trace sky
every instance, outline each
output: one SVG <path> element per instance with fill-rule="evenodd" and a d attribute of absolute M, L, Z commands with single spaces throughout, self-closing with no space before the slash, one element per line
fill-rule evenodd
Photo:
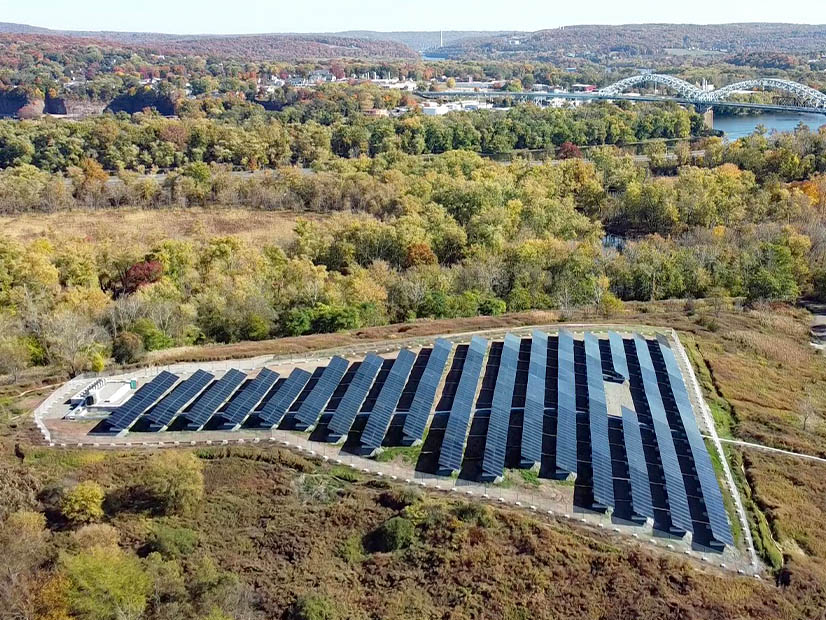
<path fill-rule="evenodd" d="M 326 32 L 348 30 L 536 30 L 576 24 L 669 23 L 713 23 L 770 21 L 818 24 L 826 24 L 826 0 L 794 0 L 787 2 L 760 0 L 590 0 L 583 2 L 572 0 L 245 0 L 234 2 L 211 0 L 141 0 L 126 2 L 119 0 L 0 0 L 0 21 L 21 23 L 56 29 L 142 31 L 187 34 L 207 33 L 218 34 L 276 32 Z"/>

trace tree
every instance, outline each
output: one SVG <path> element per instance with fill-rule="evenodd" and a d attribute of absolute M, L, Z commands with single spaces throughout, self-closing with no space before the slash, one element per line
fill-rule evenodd
<path fill-rule="evenodd" d="M 578 146 L 569 141 L 565 141 L 560 147 L 558 153 L 558 159 L 580 159 L 584 156 Z"/>
<path fill-rule="evenodd" d="M 16 383 L 21 372 L 29 365 L 30 359 L 29 351 L 18 324 L 12 321 L 5 321 L 0 315 L 0 375 L 4 374 L 11 375 L 12 381 Z"/>
<path fill-rule="evenodd" d="M 159 280 L 163 274 L 163 265 L 158 261 L 147 260 L 133 265 L 126 272 L 123 284 L 124 294 L 130 294 L 136 291 L 141 287 Z"/>
<path fill-rule="evenodd" d="M 192 512 L 201 502 L 204 492 L 204 483 L 201 461 L 191 452 L 165 451 L 153 455 L 150 459 L 148 466 L 139 480 L 139 487 L 156 508 L 164 514 L 186 514 Z"/>
<path fill-rule="evenodd" d="M 142 567 L 140 559 L 115 547 L 97 546 L 76 555 L 62 555 L 58 564 L 69 583 L 68 599 L 73 618 L 80 620 L 138 620 L 144 613 L 152 584 L 150 579 Z"/>
<path fill-rule="evenodd" d="M 45 319 L 40 336 L 43 342 L 46 353 L 50 362 L 54 364 L 65 368 L 71 376 L 75 376 L 90 366 L 95 356 L 105 345 L 108 339 L 106 332 L 99 326 L 86 317 L 78 313 L 70 311 L 63 311 Z"/>
<path fill-rule="evenodd" d="M 808 425 L 811 420 L 818 418 L 818 411 L 814 400 L 810 396 L 800 402 L 800 406 L 802 426 L 802 429 L 805 433 L 808 429 Z"/>
<path fill-rule="evenodd" d="M 61 513 L 69 522 L 75 525 L 97 521 L 104 515 L 103 508 L 104 493 L 100 485 L 93 481 L 84 481 L 75 486 L 72 490 L 66 492 L 61 501 Z"/>
<path fill-rule="evenodd" d="M 116 362 L 120 364 L 128 364 L 138 362 L 144 355 L 145 349 L 142 337 L 132 332 L 122 332 L 113 340 L 112 355 Z"/>

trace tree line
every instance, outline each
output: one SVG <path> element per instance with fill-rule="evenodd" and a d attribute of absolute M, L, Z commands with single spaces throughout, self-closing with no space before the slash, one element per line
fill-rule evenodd
<path fill-rule="evenodd" d="M 233 237 L 200 235 L 146 245 L 64 238 L 54 244 L 42 238 L 28 243 L 5 238 L 0 242 L 0 306 L 3 323 L 0 356 L 4 372 L 17 373 L 31 364 L 54 364 L 74 373 L 104 366 L 113 354 L 119 362 L 136 361 L 146 351 L 180 345 L 247 340 L 341 330 L 423 318 L 460 317 L 553 307 L 565 313 L 586 305 L 608 314 L 620 311 L 623 300 L 701 297 L 793 300 L 802 294 L 822 294 L 826 262 L 823 217 L 826 183 L 821 175 L 802 183 L 759 183 L 753 174 L 730 163 L 710 168 L 682 165 L 675 177 L 657 177 L 615 149 L 603 146 L 590 161 L 572 159 L 535 166 L 520 161 L 505 166 L 460 150 L 429 158 L 401 155 L 331 162 L 329 168 L 309 175 L 290 167 L 243 177 L 198 162 L 167 178 L 164 187 L 142 178 L 112 190 L 102 170 L 90 162 L 70 183 L 26 165 L 0 173 L 0 188 L 12 183 L 44 183 L 32 202 L 39 206 L 63 191 L 68 200 L 94 205 L 112 191 L 126 191 L 121 203 L 156 208 L 166 205 L 214 204 L 328 213 L 322 221 L 297 219 L 293 241 L 284 245 L 252 245 Z M 605 230 L 624 234 L 619 245 L 605 242 Z"/>

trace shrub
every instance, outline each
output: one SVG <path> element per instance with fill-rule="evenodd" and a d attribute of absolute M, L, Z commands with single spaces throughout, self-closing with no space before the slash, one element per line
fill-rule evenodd
<path fill-rule="evenodd" d="M 199 541 L 199 537 L 198 532 L 188 528 L 182 527 L 177 527 L 161 522 L 157 522 L 152 525 L 152 530 L 148 542 L 148 546 L 150 550 L 160 553 L 164 558 L 175 558 L 188 555 L 194 550 Z"/>
<path fill-rule="evenodd" d="M 136 334 L 142 339 L 145 350 L 150 351 L 158 350 L 171 347 L 174 343 L 173 339 L 168 336 L 161 330 L 148 318 L 141 318 L 134 322 L 131 329 Z"/>
<path fill-rule="evenodd" d="M 204 484 L 201 462 L 192 452 L 170 451 L 154 454 L 138 485 L 147 498 L 158 511 L 167 514 L 184 514 L 193 511 L 203 498 Z"/>
<path fill-rule="evenodd" d="M 364 548 L 362 538 L 358 535 L 351 535 L 339 544 L 337 551 L 337 555 L 342 559 L 349 564 L 359 564 L 365 557 Z"/>
<path fill-rule="evenodd" d="M 479 503 L 463 503 L 454 508 L 454 513 L 459 520 L 463 522 L 482 527 L 491 527 L 494 523 L 494 518 L 489 507 Z"/>
<path fill-rule="evenodd" d="M 421 495 L 416 489 L 407 487 L 399 487 L 383 492 L 379 497 L 379 503 L 383 506 L 396 510 L 401 510 L 408 506 L 421 500 Z"/>
<path fill-rule="evenodd" d="M 113 357 L 118 364 L 128 364 L 135 363 L 141 360 L 145 353 L 144 343 L 142 337 L 132 332 L 121 332 L 113 341 L 112 353 Z"/>
<path fill-rule="evenodd" d="M 116 547 L 119 542 L 119 533 L 116 528 L 106 524 L 97 523 L 84 525 L 72 534 L 73 549 L 86 550 L 97 546 Z"/>
<path fill-rule="evenodd" d="M 481 298 L 478 307 L 479 314 L 487 316 L 498 316 L 504 314 L 507 308 L 505 301 L 489 294 Z"/>
<path fill-rule="evenodd" d="M 339 616 L 332 602 L 324 596 L 316 594 L 312 594 L 300 597 L 293 606 L 289 616 L 291 620 L 336 620 Z"/>
<path fill-rule="evenodd" d="M 145 609 L 152 582 L 143 570 L 139 558 L 128 554 L 116 547 L 97 546 L 89 550 L 75 555 L 63 555 L 60 560 L 60 566 L 69 583 L 68 595 L 69 606 L 73 617 L 79 620 L 111 620 L 134 619 L 141 617 Z"/>
<path fill-rule="evenodd" d="M 80 483 L 64 495 L 61 504 L 61 514 L 71 523 L 76 524 L 89 523 L 99 520 L 103 515 L 103 507 L 104 493 L 100 485 L 93 481 L 86 481 Z"/>
<path fill-rule="evenodd" d="M 376 530 L 374 539 L 376 548 L 380 551 L 390 552 L 409 547 L 415 537 L 415 527 L 411 521 L 403 517 L 393 517 L 384 523 Z"/>

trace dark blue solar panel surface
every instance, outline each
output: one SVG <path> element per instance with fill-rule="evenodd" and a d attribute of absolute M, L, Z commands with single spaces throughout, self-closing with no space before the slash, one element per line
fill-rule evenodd
<path fill-rule="evenodd" d="M 291 372 L 289 376 L 281 385 L 276 392 L 267 402 L 257 414 L 265 426 L 273 427 L 279 423 L 286 413 L 290 406 L 295 400 L 304 388 L 310 379 L 311 373 L 302 369 L 296 368 Z"/>
<path fill-rule="evenodd" d="M 218 381 L 214 382 L 183 416 L 188 420 L 190 428 L 201 428 L 212 416 L 232 395 L 241 385 L 247 377 L 244 373 L 236 369 L 229 369 Z"/>
<path fill-rule="evenodd" d="M 638 334 L 634 336 L 635 347 L 641 370 L 646 397 L 651 414 L 665 480 L 666 491 L 670 518 L 674 527 L 689 532 L 694 531 L 688 504 L 685 485 L 660 391 L 655 369 L 646 340 Z"/>
<path fill-rule="evenodd" d="M 595 504 L 606 507 L 614 507 L 612 460 L 608 432 L 608 418 L 600 349 L 597 337 L 593 333 L 587 332 L 584 337 L 586 360 L 589 418 L 589 424 L 591 436 L 591 455 L 593 474 L 593 491 Z"/>
<path fill-rule="evenodd" d="M 150 381 L 139 388 L 128 401 L 109 416 L 108 423 L 113 430 L 121 431 L 131 426 L 137 419 L 163 396 L 178 380 L 177 376 L 167 371 L 163 371 Z"/>
<path fill-rule="evenodd" d="M 296 412 L 295 418 L 300 428 L 308 428 L 314 425 L 349 367 L 349 361 L 339 356 L 334 356 L 324 370 L 315 386 Z"/>
<path fill-rule="evenodd" d="M 541 462 L 542 442 L 545 401 L 545 389 L 548 343 L 548 337 L 546 333 L 535 329 L 532 334 L 529 368 L 527 383 L 521 443 L 521 465 L 531 467 Z"/>
<path fill-rule="evenodd" d="M 371 353 L 365 358 L 356 371 L 354 376 L 331 418 L 328 425 L 329 435 L 341 437 L 347 434 L 353 422 L 381 368 L 384 360 L 380 357 Z"/>
<path fill-rule="evenodd" d="M 571 333 L 561 328 L 558 337 L 558 374 L 557 389 L 558 393 L 557 424 L 556 469 L 561 472 L 576 474 L 577 470 L 576 386 L 574 359 L 574 341 Z"/>
<path fill-rule="evenodd" d="M 238 395 L 229 402 L 226 408 L 221 414 L 222 417 L 232 424 L 241 424 L 244 420 L 262 400 L 276 382 L 279 376 L 279 374 L 264 367 L 253 380 L 251 380 L 241 391 Z"/>
<path fill-rule="evenodd" d="M 615 373 L 627 379 L 630 377 L 623 340 L 622 336 L 616 332 L 612 331 L 609 334 L 609 338 L 612 361 L 613 368 Z"/>
<path fill-rule="evenodd" d="M 438 464 L 441 471 L 459 471 L 471 413 L 488 344 L 487 340 L 476 335 L 471 341 L 448 419 L 444 436 L 441 447 Z"/>
<path fill-rule="evenodd" d="M 635 411 L 622 406 L 623 436 L 627 457 L 631 489 L 631 502 L 634 513 L 642 517 L 654 519 L 654 513 L 649 476 L 638 419 Z"/>
<path fill-rule="evenodd" d="M 493 479 L 503 476 L 505 459 L 506 447 L 513 397 L 514 388 L 521 340 L 512 334 L 507 334 L 504 340 L 492 402 L 482 464 L 483 477 Z"/>
<path fill-rule="evenodd" d="M 178 385 L 144 416 L 151 422 L 160 426 L 167 426 L 184 407 L 195 399 L 214 378 L 212 374 L 199 369 L 191 376 Z"/>
<path fill-rule="evenodd" d="M 360 445 L 366 449 L 378 449 L 382 443 L 395 409 L 398 403 L 416 359 L 416 354 L 408 350 L 402 350 L 394 361 L 393 365 L 370 413 L 365 427 L 360 438 Z"/>
<path fill-rule="evenodd" d="M 664 337 L 658 336 L 659 345 L 669 378 L 670 385 L 690 448 L 696 469 L 713 537 L 720 542 L 730 545 L 734 544 L 729 521 L 725 509 L 722 494 L 704 441 L 699 431 L 694 413 L 679 366 L 673 352 Z"/>
<path fill-rule="evenodd" d="M 452 342 L 439 338 L 435 343 L 413 399 L 403 426 L 403 433 L 406 440 L 413 441 L 421 439 L 433 406 L 434 399 L 450 353 L 452 349 Z"/>

